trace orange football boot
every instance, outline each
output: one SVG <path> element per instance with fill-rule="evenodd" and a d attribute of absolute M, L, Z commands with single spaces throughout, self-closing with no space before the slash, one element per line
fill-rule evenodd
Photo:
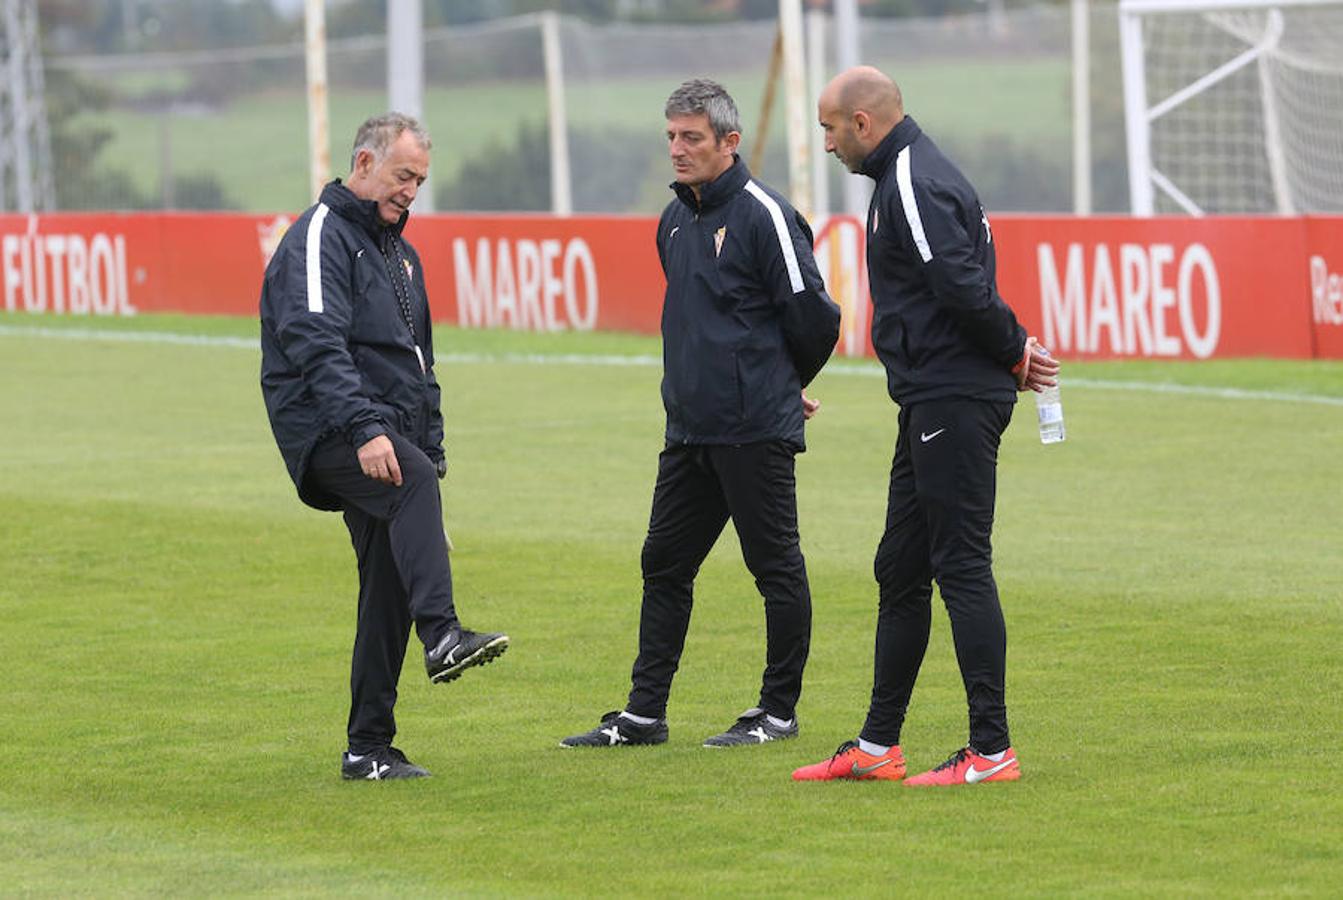
<path fill-rule="evenodd" d="M 885 780 L 898 781 L 906 775 L 906 765 L 900 746 L 892 746 L 885 755 L 876 756 L 864 752 L 855 741 L 845 741 L 829 760 L 796 769 L 791 777 L 795 780 Z"/>
<path fill-rule="evenodd" d="M 1002 758 L 996 762 L 979 754 L 970 746 L 958 751 L 950 758 L 933 769 L 907 779 L 904 784 L 912 787 L 933 786 L 971 785 L 985 782 L 1012 781 L 1020 779 L 1020 770 L 1017 757 L 1013 749 L 1009 747 Z"/>

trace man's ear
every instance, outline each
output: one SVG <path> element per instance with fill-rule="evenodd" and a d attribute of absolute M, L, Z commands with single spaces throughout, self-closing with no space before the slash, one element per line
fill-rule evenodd
<path fill-rule="evenodd" d="M 352 174 L 366 175 L 371 171 L 375 158 L 373 152 L 365 147 L 356 152 Z"/>
<path fill-rule="evenodd" d="M 871 133 L 872 125 L 872 121 L 870 115 L 865 111 L 859 110 L 854 112 L 853 116 L 855 133 L 860 137 L 864 137 Z"/>
<path fill-rule="evenodd" d="M 741 134 L 735 130 L 727 134 L 723 139 L 723 143 L 730 153 L 736 153 L 740 144 Z"/>

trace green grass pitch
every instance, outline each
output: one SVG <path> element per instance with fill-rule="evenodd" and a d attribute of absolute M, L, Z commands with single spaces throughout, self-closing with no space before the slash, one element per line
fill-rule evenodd
<path fill-rule="evenodd" d="M 1047 894 L 1148 895 L 1334 894 L 1343 880 L 1343 797 L 1333 773 L 1343 681 L 1342 363 L 1070 364 L 1063 373 L 1069 441 L 1041 447 L 1029 405 L 1020 406 L 1001 453 L 995 563 L 1009 630 L 1008 704 L 1024 775 L 1019 783 L 920 793 L 895 784 L 792 784 L 791 768 L 825 757 L 860 727 L 869 687 L 875 602 L 870 559 L 879 533 L 896 414 L 871 363 L 837 362 L 813 386 L 823 406 L 798 465 L 802 536 L 815 600 L 815 631 L 796 741 L 734 752 L 698 746 L 755 700 L 763 654 L 763 611 L 729 529 L 701 573 L 691 631 L 669 711 L 671 742 L 659 748 L 583 753 L 555 745 L 623 701 L 636 641 L 641 549 L 661 432 L 656 340 L 610 335 L 531 336 L 438 329 L 451 472 L 444 488 L 460 610 L 468 626 L 508 630 L 514 646 L 502 660 L 447 686 L 428 685 L 413 647 L 400 691 L 398 745 L 437 776 L 417 784 L 340 782 L 355 583 L 353 555 L 339 517 L 300 506 L 270 439 L 257 383 L 259 353 L 244 340 L 200 344 L 98 339 L 68 330 L 256 337 L 253 321 L 156 317 L 101 322 L 0 315 L 0 669 L 4 683 L 0 732 L 0 895 L 670 896 Z M 913 769 L 935 765 L 964 740 L 966 708 L 941 605 L 902 743 Z M 591 356 L 543 365 L 531 354 Z"/>

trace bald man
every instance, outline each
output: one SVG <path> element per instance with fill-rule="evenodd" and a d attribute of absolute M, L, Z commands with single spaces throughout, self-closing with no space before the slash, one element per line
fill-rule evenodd
<path fill-rule="evenodd" d="M 932 582 L 936 580 L 948 612 L 969 708 L 969 742 L 936 768 L 905 780 L 906 785 L 966 785 L 1018 779 L 1021 771 L 1009 738 L 1005 702 L 1005 626 L 990 562 L 998 448 L 1019 391 L 1053 385 L 1058 365 L 1030 338 L 996 290 L 993 234 L 974 188 L 905 112 L 899 86 L 875 68 L 859 67 L 840 74 L 823 90 L 817 107 L 828 149 L 851 171 L 872 177 L 876 184 L 867 219 L 867 262 L 873 306 L 872 343 L 886 370 L 889 394 L 899 407 L 898 432 L 890 478 L 886 524 L 873 564 L 879 595 L 873 689 L 867 719 L 857 739 L 843 743 L 830 759 L 794 771 L 795 780 L 902 780 L 907 770 L 899 739 L 910 697 L 930 636 Z"/>

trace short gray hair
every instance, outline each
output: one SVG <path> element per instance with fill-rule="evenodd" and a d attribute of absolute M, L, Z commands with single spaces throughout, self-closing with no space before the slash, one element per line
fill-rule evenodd
<path fill-rule="evenodd" d="M 355 161 L 360 150 L 368 150 L 373 153 L 376 159 L 381 159 L 391 145 L 406 131 L 410 131 L 423 149 L 427 151 L 432 149 L 432 143 L 426 130 L 415 118 L 395 111 L 368 118 L 359 128 L 356 134 L 351 155 L 351 172 L 355 167 Z"/>
<path fill-rule="evenodd" d="M 739 115 L 735 102 L 724 87 L 715 81 L 704 79 L 691 79 L 680 85 L 668 98 L 665 108 L 665 118 L 703 114 L 707 117 L 716 137 L 720 141 L 730 133 L 741 131 Z"/>

